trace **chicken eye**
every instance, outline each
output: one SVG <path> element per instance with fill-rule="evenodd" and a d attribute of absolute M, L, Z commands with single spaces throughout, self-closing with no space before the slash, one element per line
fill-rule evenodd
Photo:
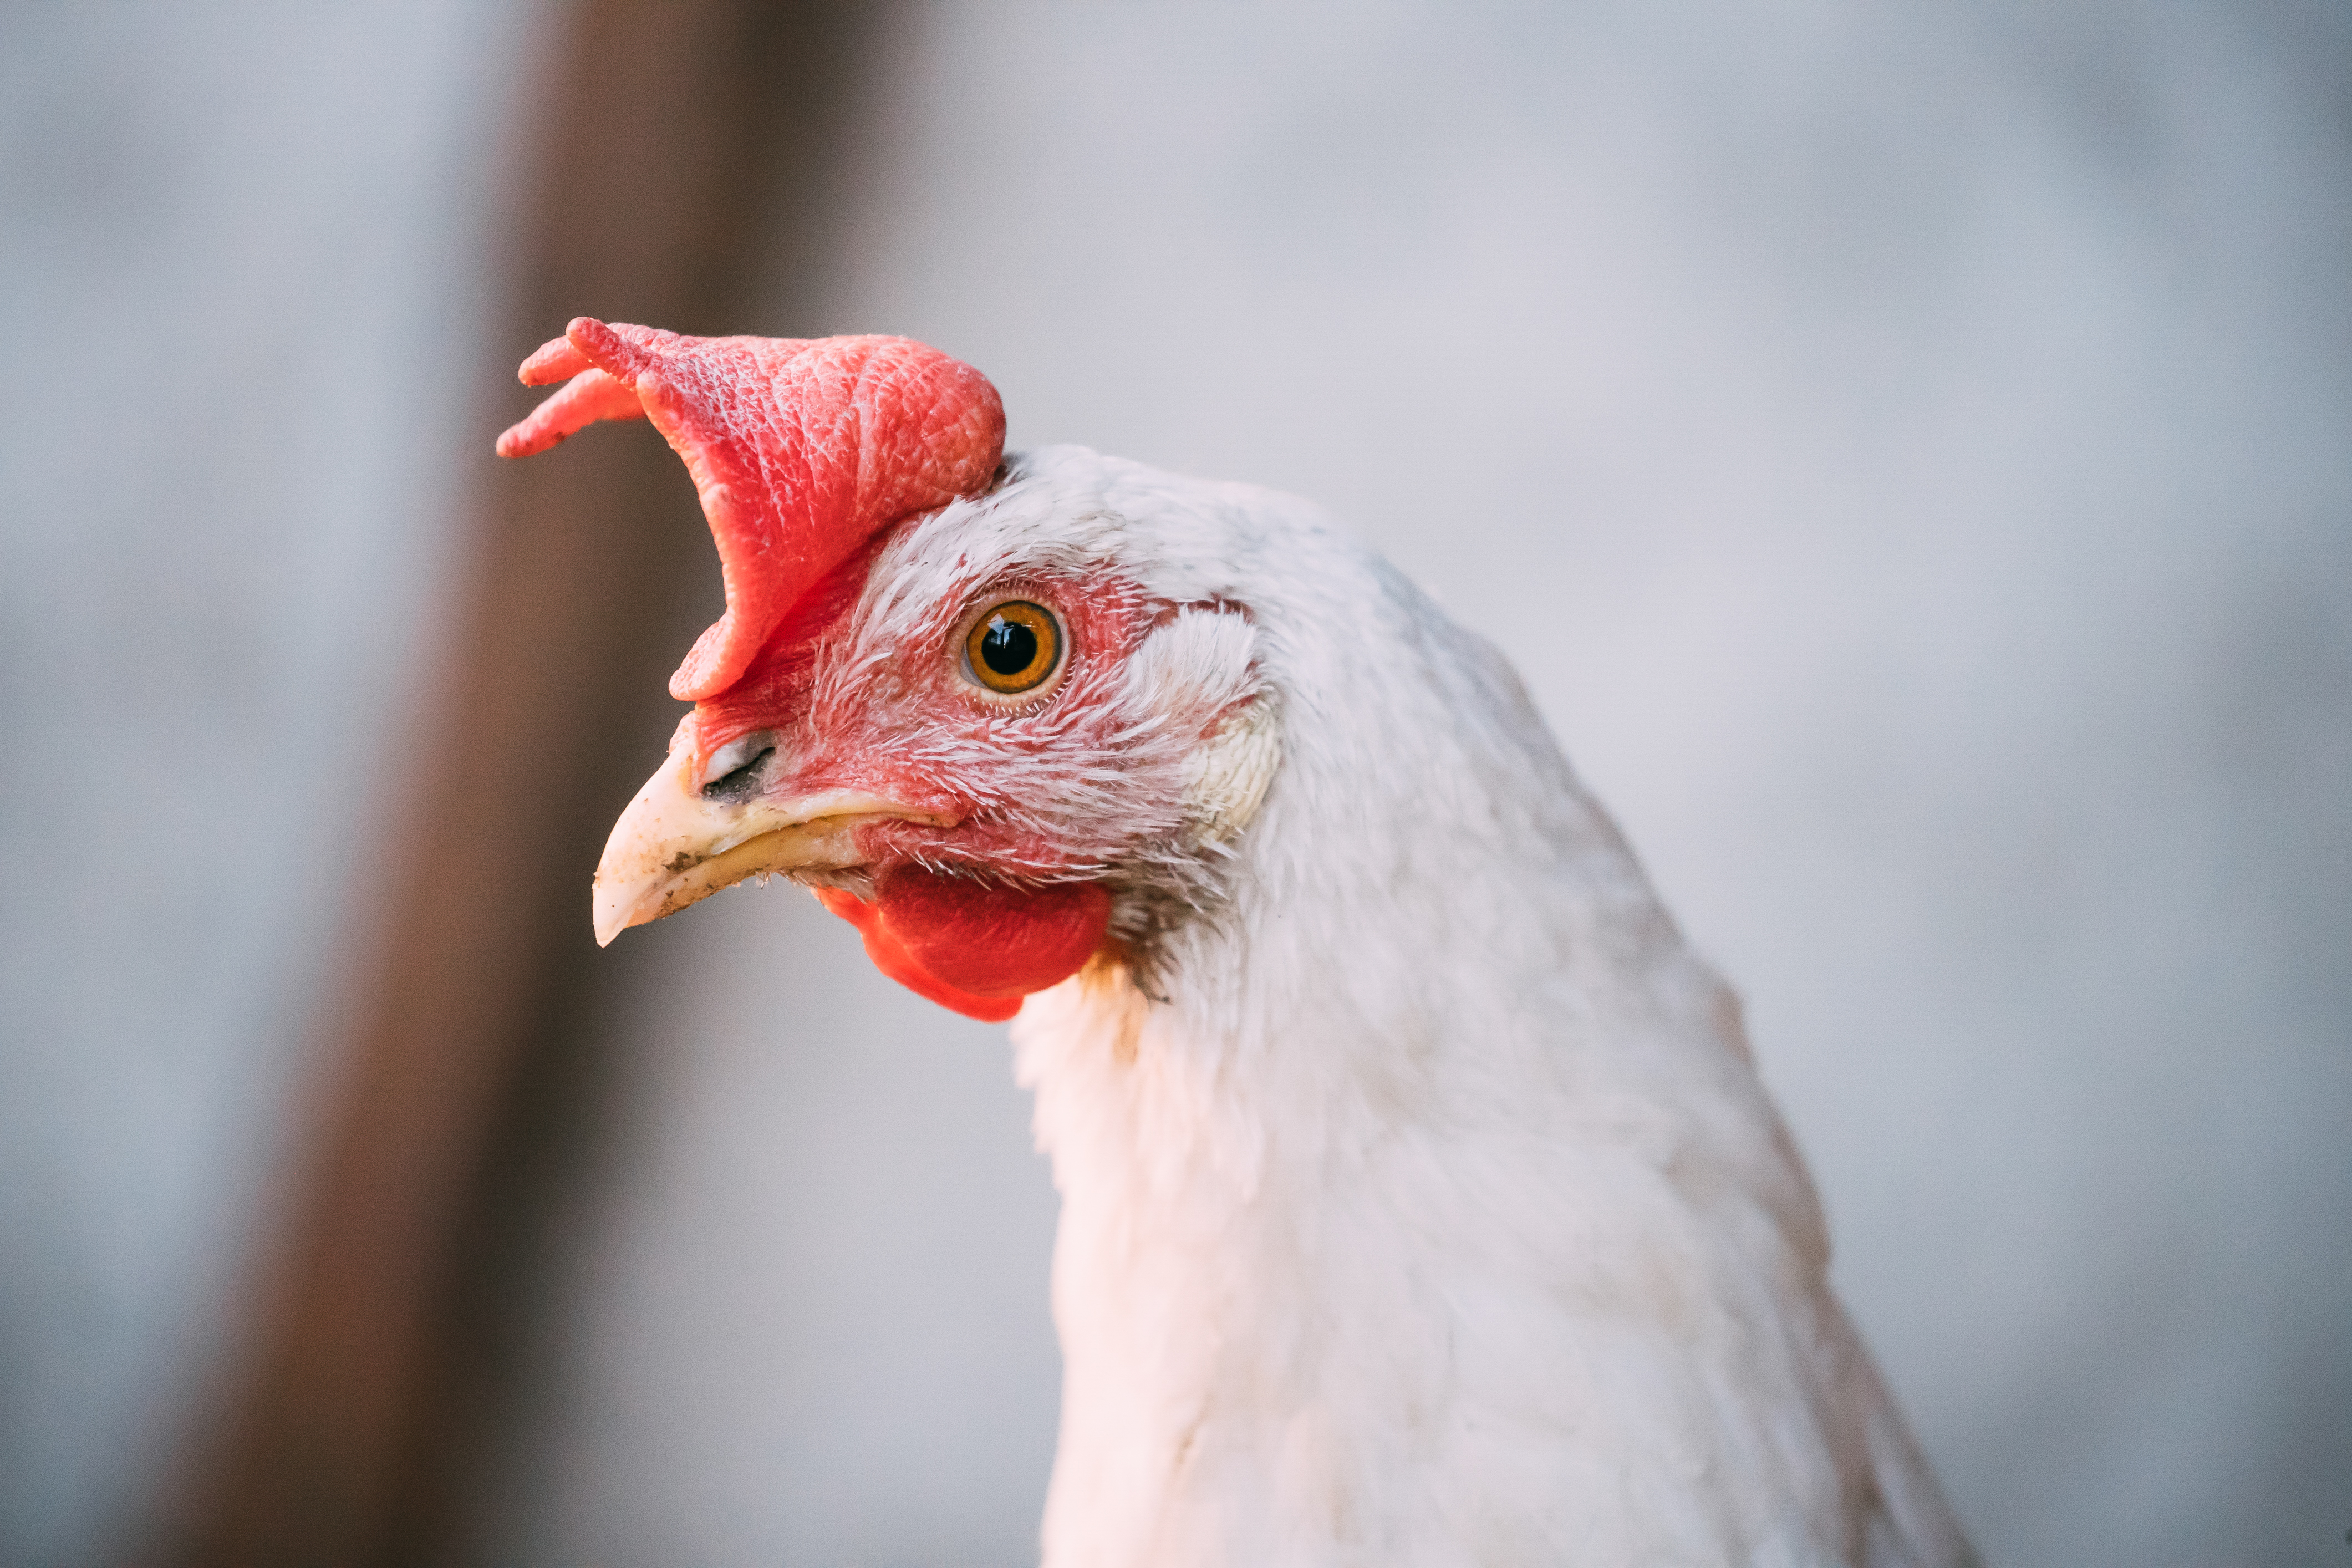
<path fill-rule="evenodd" d="M 966 671 L 978 684 L 998 694 L 1017 694 L 1035 689 L 1054 674 L 1061 660 L 1062 637 L 1059 623 L 1050 610 L 1027 601 L 1012 601 L 995 606 L 979 618 L 966 637 L 964 654 Z"/>

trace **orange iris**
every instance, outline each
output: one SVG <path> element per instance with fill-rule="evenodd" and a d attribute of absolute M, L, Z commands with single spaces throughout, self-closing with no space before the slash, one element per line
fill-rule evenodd
<path fill-rule="evenodd" d="M 1027 601 L 1011 601 L 995 606 L 981 617 L 966 637 L 965 661 L 971 676 L 988 690 L 1011 696 L 1034 689 L 1053 675 L 1060 661 L 1062 637 L 1058 623 L 1050 610 Z"/>

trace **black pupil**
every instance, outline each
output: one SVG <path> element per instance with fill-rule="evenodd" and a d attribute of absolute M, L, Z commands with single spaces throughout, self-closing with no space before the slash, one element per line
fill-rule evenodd
<path fill-rule="evenodd" d="M 998 616 L 992 618 L 981 640 L 981 658 L 990 670 L 1001 676 L 1013 677 L 1027 671 L 1038 658 L 1039 643 L 1036 634 L 1029 626 Z"/>

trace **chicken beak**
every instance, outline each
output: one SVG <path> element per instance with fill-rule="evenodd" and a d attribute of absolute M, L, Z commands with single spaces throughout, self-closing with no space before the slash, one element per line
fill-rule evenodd
<path fill-rule="evenodd" d="M 616 822 L 593 879 L 593 916 L 597 943 L 607 946 L 623 930 L 662 918 L 755 874 L 848 869 L 864 863 L 854 829 L 884 818 L 940 823 L 938 816 L 854 792 L 834 791 L 781 800 L 721 801 L 706 798 L 696 785 L 693 748 L 680 746 L 663 763 Z"/>

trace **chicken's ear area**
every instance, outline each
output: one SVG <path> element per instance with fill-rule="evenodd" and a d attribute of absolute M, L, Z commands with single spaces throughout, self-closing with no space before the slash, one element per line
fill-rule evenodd
<path fill-rule="evenodd" d="M 840 889 L 817 889 L 824 907 L 859 928 L 868 956 L 882 973 L 931 1001 L 982 1022 L 1003 1022 L 1018 1013 L 1024 995 L 1053 986 L 1078 972 L 1103 944 L 1108 926 L 1109 899 L 1102 888 L 1089 883 L 1062 884 L 1033 890 L 989 887 L 969 880 L 903 868 L 885 875 L 871 903 Z"/>

